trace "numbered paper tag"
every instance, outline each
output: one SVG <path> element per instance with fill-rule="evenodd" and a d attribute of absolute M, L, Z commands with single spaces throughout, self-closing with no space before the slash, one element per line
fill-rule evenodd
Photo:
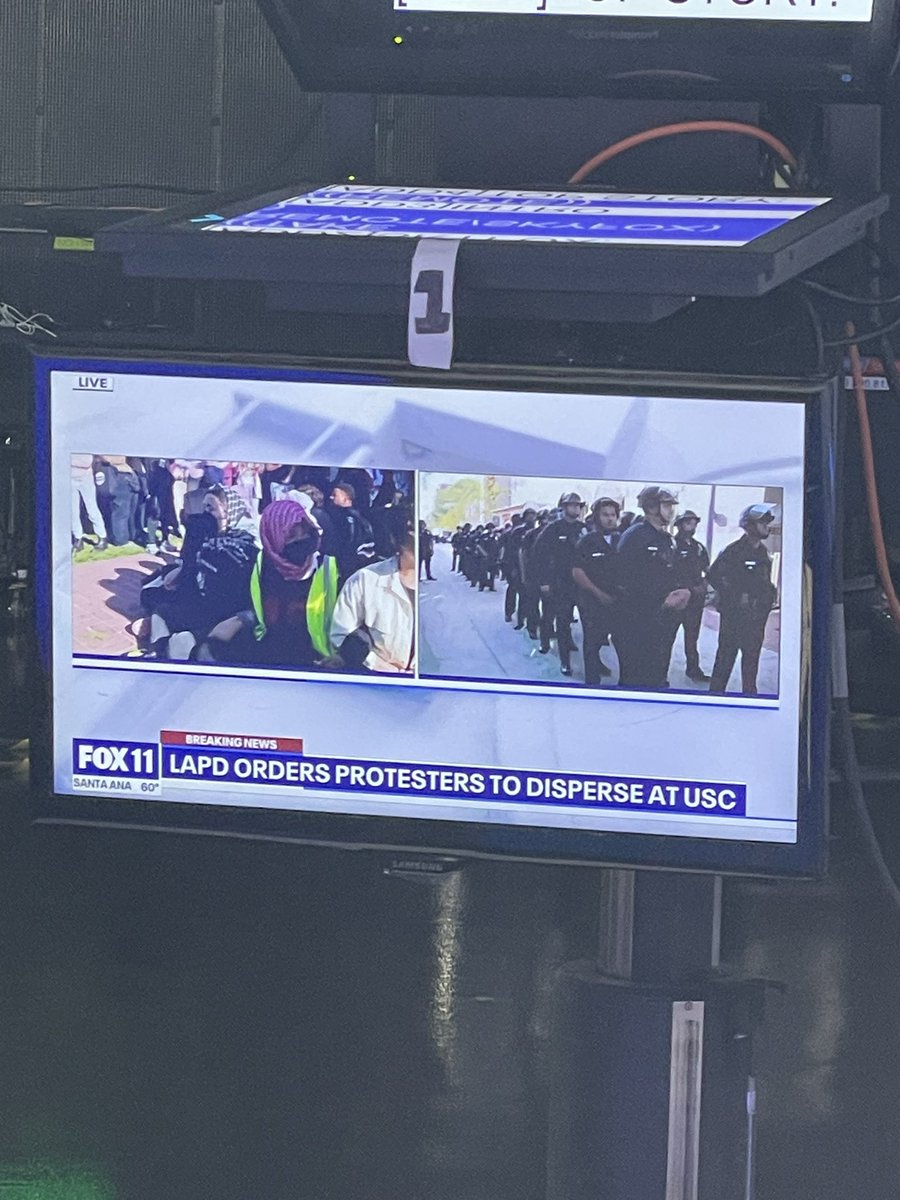
<path fill-rule="evenodd" d="M 451 367 L 453 352 L 453 298 L 456 263 L 459 239 L 424 239 L 418 241 L 412 262 L 410 285 L 408 326 L 408 357 L 412 365 L 446 370 Z"/>

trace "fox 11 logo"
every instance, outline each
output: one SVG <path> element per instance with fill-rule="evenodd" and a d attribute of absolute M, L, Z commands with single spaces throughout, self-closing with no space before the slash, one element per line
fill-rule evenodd
<path fill-rule="evenodd" d="M 159 750 L 156 744 L 133 742 L 117 742 L 101 740 L 74 739 L 73 744 L 73 773 L 77 776 L 91 776 L 104 778 L 159 779 Z"/>

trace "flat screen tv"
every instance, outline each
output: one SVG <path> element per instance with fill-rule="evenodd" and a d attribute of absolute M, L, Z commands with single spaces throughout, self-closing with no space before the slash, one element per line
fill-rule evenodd
<path fill-rule="evenodd" d="M 379 366 L 155 358 L 93 359 L 63 354 L 37 359 L 38 631 L 48 688 L 35 739 L 35 798 L 39 818 L 277 837 L 312 843 L 568 862 L 810 875 L 822 867 L 826 800 L 827 657 L 832 499 L 828 460 L 832 390 L 800 381 L 628 376 L 487 368 L 442 374 Z"/>
<path fill-rule="evenodd" d="M 857 97 L 880 89 L 888 76 L 896 48 L 894 0 L 341 0 L 258 0 L 301 87 L 321 91 L 544 96 L 591 95 L 665 95 L 675 91 L 702 96 L 739 95 L 770 99 L 774 90 Z"/>

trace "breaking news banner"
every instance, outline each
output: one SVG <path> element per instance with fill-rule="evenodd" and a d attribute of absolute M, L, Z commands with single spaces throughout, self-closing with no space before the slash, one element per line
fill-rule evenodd
<path fill-rule="evenodd" d="M 326 792 L 477 801 L 481 803 L 550 805 L 586 808 L 640 809 L 647 812 L 740 817 L 746 816 L 746 786 L 738 783 L 610 776 L 598 774 L 533 770 L 498 771 L 487 768 L 456 765 L 315 757 L 304 754 L 302 739 L 164 731 L 158 744 L 73 740 L 74 786 L 79 789 L 158 795 L 167 781 L 196 786 L 234 784 Z"/>

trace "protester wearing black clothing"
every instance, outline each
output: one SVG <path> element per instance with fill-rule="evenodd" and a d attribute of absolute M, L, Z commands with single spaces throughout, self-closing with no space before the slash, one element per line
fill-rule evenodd
<path fill-rule="evenodd" d="M 550 651 L 550 640 L 555 628 L 561 671 L 565 676 L 572 673 L 570 659 L 574 644 L 571 631 L 576 599 L 575 585 L 572 574 L 574 562 L 575 547 L 584 529 L 581 517 L 584 507 L 581 497 L 574 493 L 566 493 L 560 499 L 559 505 L 562 515 L 543 529 L 535 542 L 533 564 L 544 603 L 540 628 L 542 654 Z"/>
<path fill-rule="evenodd" d="M 125 456 L 107 455 L 98 458 L 94 476 L 99 506 L 107 528 L 109 543 L 116 546 L 124 546 L 135 540 L 136 531 L 136 519 L 141 491 L 141 483 Z"/>
<path fill-rule="evenodd" d="M 710 569 L 708 579 L 716 594 L 716 603 L 720 616 L 718 647 L 709 692 L 725 693 L 738 651 L 741 655 L 742 694 L 756 696 L 759 660 L 768 616 L 775 602 L 776 590 L 771 580 L 771 560 L 763 542 L 769 535 L 774 516 L 770 506 L 759 504 L 742 511 L 740 523 L 745 535 L 721 551 Z"/>
<path fill-rule="evenodd" d="M 373 481 L 371 473 L 363 468 L 356 468 L 344 467 L 339 470 L 333 486 L 348 484 L 353 489 L 354 506 L 358 512 L 367 517 L 371 504 L 371 494 Z"/>
<path fill-rule="evenodd" d="M 334 484 L 331 497 L 332 507 L 330 511 L 334 525 L 336 552 L 341 585 L 358 569 L 375 561 L 374 535 L 371 524 L 355 507 L 356 495 L 353 485 L 345 481 Z"/>
<path fill-rule="evenodd" d="M 170 539 L 179 534 L 179 525 L 173 497 L 174 479 L 165 459 L 144 459 L 146 469 L 149 498 L 148 512 L 151 528 L 154 521 L 157 521 L 163 549 L 173 552 L 174 548 Z M 154 536 L 149 540 L 155 542 L 155 530 Z"/>
<path fill-rule="evenodd" d="M 295 491 L 310 498 L 312 505 L 308 510 L 321 532 L 321 551 L 324 556 L 336 557 L 337 540 L 334 521 L 330 512 L 324 507 L 325 501 L 324 494 L 316 483 L 307 481 L 297 487 Z"/>
<path fill-rule="evenodd" d="M 679 572 L 684 584 L 691 589 L 691 598 L 686 606 L 678 615 L 678 621 L 673 630 L 673 644 L 679 627 L 683 628 L 683 636 L 687 677 L 694 682 L 709 682 L 710 677 L 701 669 L 698 645 L 706 594 L 706 578 L 710 561 L 706 547 L 694 537 L 699 524 L 699 515 L 688 510 L 675 519 L 676 532 L 675 537 L 676 551 L 679 561 Z"/>
<path fill-rule="evenodd" d="M 585 530 L 576 545 L 572 575 L 577 588 L 577 603 L 583 634 L 584 679 L 587 685 L 597 685 L 612 674 L 610 669 L 600 658 L 601 647 L 608 644 L 613 627 L 613 618 L 618 587 L 615 578 L 615 553 L 619 538 L 617 530 L 620 508 L 616 500 L 603 496 L 591 506 L 592 519 L 590 528 Z"/>
<path fill-rule="evenodd" d="M 681 582 L 675 542 L 668 530 L 674 514 L 676 498 L 669 490 L 652 485 L 644 488 L 637 499 L 645 516 L 632 524 L 621 537 L 617 550 L 617 575 L 622 597 L 620 614 L 614 634 L 614 642 L 620 666 L 620 685 L 629 687 L 666 688 L 673 633 L 681 612 L 691 599 L 691 590 Z"/>

